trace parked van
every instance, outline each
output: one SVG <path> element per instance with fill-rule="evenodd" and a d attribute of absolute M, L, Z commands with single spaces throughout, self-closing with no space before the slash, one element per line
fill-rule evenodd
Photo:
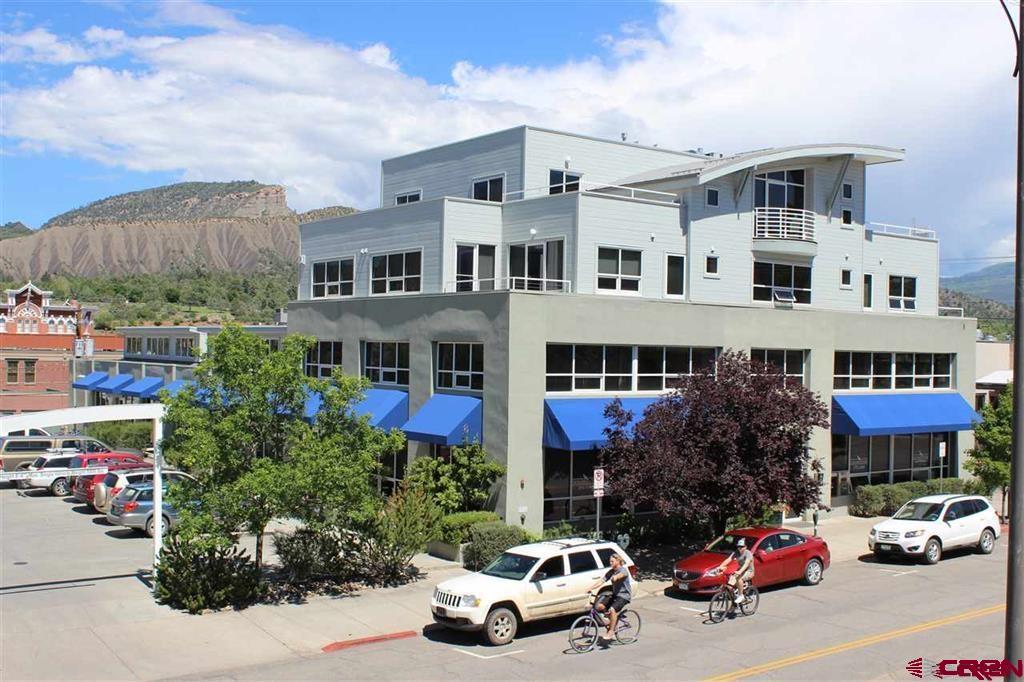
<path fill-rule="evenodd" d="M 111 452 L 111 448 L 95 438 L 80 436 L 41 437 L 37 436 L 0 436 L 0 463 L 3 471 L 12 471 L 25 468 L 38 457 L 48 454 L 58 450 L 71 452 L 76 454 L 87 453 L 102 453 Z"/>

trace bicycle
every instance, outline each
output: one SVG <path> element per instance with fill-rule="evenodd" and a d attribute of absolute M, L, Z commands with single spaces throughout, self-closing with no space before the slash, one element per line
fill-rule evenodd
<path fill-rule="evenodd" d="M 759 592 L 753 584 L 747 582 L 744 592 L 744 599 L 740 604 L 736 604 L 736 590 L 728 581 L 713 595 L 709 602 L 708 616 L 711 621 L 716 624 L 721 622 L 733 614 L 738 606 L 743 616 L 751 616 L 756 612 L 759 604 Z M 719 575 L 720 571 L 708 574 L 711 575 Z"/>
<path fill-rule="evenodd" d="M 590 652 L 596 644 L 600 630 L 604 629 L 607 625 L 604 614 L 597 610 L 597 599 L 593 596 L 590 601 L 590 612 L 575 620 L 570 630 L 569 642 L 572 649 L 578 653 Z M 627 607 L 619 614 L 614 633 L 616 641 L 621 644 L 630 644 L 637 641 L 642 623 L 640 616 L 636 611 Z"/>

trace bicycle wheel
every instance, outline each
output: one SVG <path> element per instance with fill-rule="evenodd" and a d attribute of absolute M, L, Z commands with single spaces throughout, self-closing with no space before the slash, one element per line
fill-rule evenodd
<path fill-rule="evenodd" d="M 635 642 L 638 638 L 641 629 L 642 623 L 641 619 L 638 613 L 631 609 L 627 609 L 620 614 L 617 621 L 615 631 L 615 639 L 621 644 L 629 644 Z"/>
<path fill-rule="evenodd" d="M 570 632 L 569 641 L 571 648 L 578 653 L 584 653 L 593 649 L 596 643 L 598 636 L 598 627 L 596 621 L 590 615 L 585 615 L 580 617 L 572 624 Z"/>
<path fill-rule="evenodd" d="M 754 614 L 757 610 L 759 603 L 759 593 L 756 587 L 748 585 L 744 593 L 746 599 L 740 606 L 741 611 L 744 616 L 749 616 Z"/>
<path fill-rule="evenodd" d="M 726 618 L 731 608 L 731 592 L 726 589 L 722 589 L 714 594 L 709 603 L 708 617 L 714 623 L 720 623 Z"/>

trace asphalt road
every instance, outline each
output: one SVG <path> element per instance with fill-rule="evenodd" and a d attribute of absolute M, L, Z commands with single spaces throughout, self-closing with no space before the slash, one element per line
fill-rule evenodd
<path fill-rule="evenodd" d="M 428 626 L 421 636 L 355 647 L 298 661 L 225 671 L 208 679 L 690 679 L 724 676 L 728 679 L 913 679 L 904 667 L 914 658 L 929 660 L 1001 658 L 1006 556 L 1005 535 L 992 555 L 984 556 L 968 552 L 951 553 L 940 565 L 882 564 L 864 558 L 833 565 L 819 587 L 791 586 L 764 591 L 757 614 L 711 625 L 702 613 L 706 600 L 660 595 L 640 599 L 634 604 L 644 620 L 640 641 L 577 655 L 568 648 L 567 631 L 572 618 L 523 627 L 516 641 L 503 649 L 486 646 L 473 636 Z"/>

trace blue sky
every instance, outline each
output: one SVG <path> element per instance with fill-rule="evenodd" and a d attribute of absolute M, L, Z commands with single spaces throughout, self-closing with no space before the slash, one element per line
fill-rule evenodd
<path fill-rule="evenodd" d="M 637 140 L 679 148 L 702 147 L 726 153 L 791 143 L 850 141 L 906 147 L 907 162 L 870 171 L 868 217 L 876 221 L 926 225 L 939 231 L 945 258 L 979 258 L 1012 252 L 1013 114 L 1012 48 L 1002 14 L 988 3 L 710 3 L 236 3 L 166 2 L 6 3 L 0 9 L 1 221 L 21 220 L 36 227 L 55 214 L 108 195 L 180 180 L 254 179 L 286 185 L 290 205 L 299 210 L 340 203 L 368 209 L 375 201 L 380 158 L 525 122 L 615 138 L 624 129 Z M 967 267 L 949 260 L 946 271 Z"/>

